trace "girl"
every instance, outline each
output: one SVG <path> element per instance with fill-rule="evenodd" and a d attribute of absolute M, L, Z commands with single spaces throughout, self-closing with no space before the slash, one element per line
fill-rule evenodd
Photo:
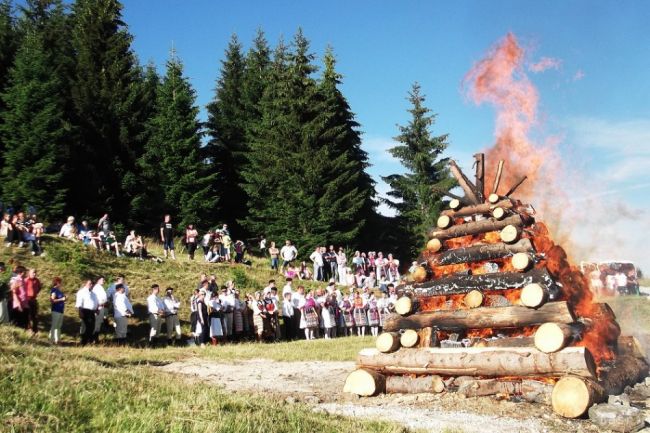
<path fill-rule="evenodd" d="M 315 337 L 315 331 L 319 324 L 319 316 L 316 310 L 316 303 L 313 297 L 313 293 L 311 290 L 307 293 L 304 306 L 301 309 L 302 314 L 302 318 L 304 318 L 304 328 L 301 322 L 301 328 L 303 328 L 305 333 L 306 340 L 313 340 Z"/>
<path fill-rule="evenodd" d="M 190 260 L 194 260 L 194 257 L 197 246 L 197 242 L 198 232 L 191 223 L 190 225 L 187 226 L 185 233 L 185 242 L 187 246 L 189 258 Z"/>
<path fill-rule="evenodd" d="M 334 306 L 333 305 L 336 301 L 332 299 L 332 296 L 327 296 L 323 304 L 321 313 L 323 325 L 324 335 L 324 339 L 329 339 L 333 338 L 333 328 L 335 327 L 336 321 Z"/>
<path fill-rule="evenodd" d="M 366 304 L 363 298 L 357 290 L 354 296 L 353 308 L 354 307 L 353 311 L 354 321 L 357 328 L 357 336 L 365 336 L 365 329 L 368 324 L 368 320 L 366 310 Z"/>
<path fill-rule="evenodd" d="M 66 299 L 66 297 L 61 289 L 61 283 L 62 281 L 60 277 L 54 277 L 53 286 L 50 292 L 51 312 L 52 317 L 51 326 L 49 337 L 50 341 L 55 344 L 59 344 L 62 322 L 63 324 L 64 306 Z"/>
<path fill-rule="evenodd" d="M 336 258 L 338 269 L 339 279 L 339 283 L 344 285 L 347 284 L 347 261 L 346 254 L 341 246 L 337 255 L 337 260 Z"/>
<path fill-rule="evenodd" d="M 372 336 L 376 337 L 378 334 L 378 329 L 380 321 L 380 315 L 377 301 L 374 294 L 370 294 L 368 302 L 368 323 L 371 329 Z"/>
<path fill-rule="evenodd" d="M 341 307 L 341 314 L 342 320 L 344 327 L 346 336 L 351 336 L 353 332 L 353 329 L 355 325 L 353 317 L 353 305 L 349 297 L 345 296 L 343 300 Z"/>

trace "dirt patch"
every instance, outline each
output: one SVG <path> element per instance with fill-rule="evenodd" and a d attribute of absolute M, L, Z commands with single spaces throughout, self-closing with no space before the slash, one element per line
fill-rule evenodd
<path fill-rule="evenodd" d="M 465 398 L 455 393 L 403 395 L 382 395 L 371 398 L 359 398 L 341 392 L 348 373 L 354 369 L 354 362 L 326 362 L 322 361 L 282 362 L 267 360 L 250 360 L 233 363 L 220 363 L 198 359 L 191 359 L 158 367 L 163 371 L 179 374 L 220 385 L 231 391 L 263 393 L 268 397 L 282 399 L 288 403 L 303 402 L 314 406 L 314 410 L 341 415 L 392 421 L 411 428 L 436 433 L 446 430 L 467 433 L 491 432 L 514 433 L 561 432 L 596 433 L 600 430 L 587 420 L 565 420 L 553 414 L 549 406 L 502 400 L 490 397 Z"/>

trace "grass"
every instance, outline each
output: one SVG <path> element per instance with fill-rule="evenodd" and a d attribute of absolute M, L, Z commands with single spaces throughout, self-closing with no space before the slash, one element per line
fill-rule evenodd
<path fill-rule="evenodd" d="M 72 349 L 45 346 L 37 340 L 31 339 L 23 332 L 9 327 L 0 327 L 0 417 L 0 430 L 8 432 L 178 432 L 245 432 L 249 433 L 302 432 L 407 432 L 403 428 L 384 422 L 363 421 L 352 418 L 315 413 L 307 406 L 299 404 L 288 405 L 284 402 L 243 393 L 227 393 L 219 388 L 206 384 L 183 381 L 145 365 L 107 362 L 103 358 L 120 357 L 102 348 Z M 131 358 L 131 350 L 121 355 L 125 360 Z M 169 353 L 173 358 L 173 350 L 159 351 Z M 152 351 L 139 351 L 144 355 Z M 100 360 L 90 355 L 101 356 Z"/>

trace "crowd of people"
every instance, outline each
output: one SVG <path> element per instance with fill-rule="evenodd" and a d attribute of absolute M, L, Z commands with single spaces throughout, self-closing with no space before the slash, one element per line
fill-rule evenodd
<path fill-rule="evenodd" d="M 268 341 L 323 338 L 328 339 L 340 336 L 378 334 L 385 318 L 393 309 L 398 296 L 394 284 L 389 283 L 385 292 L 375 292 L 369 287 L 342 289 L 332 280 L 322 289 L 308 290 L 302 285 L 294 287 L 292 278 L 286 278 L 284 286 L 279 290 L 274 279 L 270 280 L 264 290 L 242 295 L 232 280 L 220 286 L 215 275 L 208 276 L 203 274 L 188 300 L 175 296 L 172 286 L 162 290 L 158 284 L 152 284 L 145 303 L 150 330 L 147 343 L 156 347 L 166 338 L 168 344 L 194 344 L 204 346 L 247 340 Z M 74 297 L 74 307 L 78 312 L 80 320 L 79 336 L 81 344 L 99 343 L 100 336 L 108 331 L 114 334 L 113 340 L 118 344 L 127 344 L 129 321 L 135 314 L 128 284 L 123 276 L 118 276 L 107 288 L 104 276 L 85 281 Z M 34 333 L 38 332 L 38 295 L 43 287 L 36 270 L 17 266 L 7 274 L 4 263 L 0 263 L 0 324 L 10 322 Z M 51 319 L 49 338 L 55 344 L 60 343 L 64 312 L 69 301 L 60 277 L 55 277 L 49 291 Z M 179 312 L 186 307 L 189 311 L 189 328 L 183 333 Z M 166 333 L 161 334 L 164 325 Z"/>
<path fill-rule="evenodd" d="M 14 214 L 4 213 L 0 225 L 0 237 L 4 237 L 5 246 L 9 247 L 16 245 L 21 248 L 25 246 L 29 247 L 32 255 L 42 255 L 41 238 L 44 232 L 44 227 L 43 223 L 38 221 L 36 215 L 33 214 L 28 216 L 22 211 Z"/>

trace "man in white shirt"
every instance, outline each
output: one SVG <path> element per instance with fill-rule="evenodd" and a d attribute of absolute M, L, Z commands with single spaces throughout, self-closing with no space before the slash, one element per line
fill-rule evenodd
<path fill-rule="evenodd" d="M 128 322 L 128 317 L 130 317 L 134 314 L 132 306 L 125 292 L 125 287 L 122 283 L 115 286 L 115 293 L 113 298 L 114 314 L 116 339 L 119 346 L 126 342 Z"/>
<path fill-rule="evenodd" d="M 92 290 L 95 294 L 97 298 L 98 305 L 97 314 L 95 321 L 94 335 L 93 337 L 95 342 L 98 343 L 99 339 L 99 335 L 106 316 L 108 299 L 107 294 L 103 286 L 105 283 L 105 278 L 100 276 L 97 280 Z"/>
<path fill-rule="evenodd" d="M 302 314 L 300 309 L 304 307 L 306 301 L 304 293 L 304 286 L 298 285 L 296 292 L 292 293 L 291 301 L 294 308 L 293 325 L 294 323 L 294 334 L 298 339 L 302 334 L 300 328 L 301 316 Z"/>
<path fill-rule="evenodd" d="M 234 296 L 234 286 L 231 280 L 226 283 L 227 287 L 222 289 L 221 293 L 219 296 L 222 306 L 224 313 L 224 325 L 223 329 L 224 337 L 231 337 L 233 332 L 234 308 L 235 299 Z"/>
<path fill-rule="evenodd" d="M 155 346 L 155 338 L 160 332 L 161 326 L 166 314 L 165 305 L 163 301 L 158 297 L 159 289 L 158 283 L 151 286 L 151 294 L 147 299 L 147 303 L 149 315 L 150 327 L 151 325 L 149 340 L 150 346 Z"/>
<path fill-rule="evenodd" d="M 280 255 L 283 259 L 283 263 L 281 269 L 283 273 L 286 269 L 286 267 L 290 265 L 297 256 L 297 251 L 296 247 L 292 244 L 290 240 L 286 240 L 285 244 L 280 251 Z"/>
<path fill-rule="evenodd" d="M 287 293 L 293 293 L 292 280 L 292 278 L 286 278 L 286 282 L 282 290 L 282 294 L 283 298 Z M 269 283 L 271 283 L 272 282 L 275 287 L 275 281 L 270 279 Z"/>
<path fill-rule="evenodd" d="M 114 303 L 114 297 L 116 293 L 116 288 L 119 284 L 123 285 L 124 293 L 128 298 L 129 294 L 129 288 L 125 280 L 124 275 L 119 275 L 115 280 L 108 288 L 106 291 L 107 298 L 110 303 Z"/>
<path fill-rule="evenodd" d="M 618 293 L 620 295 L 628 294 L 627 293 L 627 288 L 628 280 L 627 275 L 623 272 L 620 271 L 616 273 L 614 277 L 616 282 Z"/>
<path fill-rule="evenodd" d="M 181 337 L 181 328 L 178 313 L 180 306 L 180 301 L 173 296 L 173 288 L 169 286 L 166 290 L 166 295 L 163 300 L 167 314 L 165 320 L 167 332 L 168 343 L 172 345 L 172 338 L 175 331 L 176 337 L 176 344 L 180 343 Z"/>
<path fill-rule="evenodd" d="M 323 281 L 323 269 L 324 265 L 323 258 L 320 247 L 316 247 L 314 252 L 310 255 L 310 259 L 313 263 L 313 277 L 314 281 Z"/>
<path fill-rule="evenodd" d="M 296 327 L 293 320 L 294 316 L 294 307 L 292 301 L 292 292 L 290 291 L 285 293 L 283 290 L 282 314 L 284 325 L 284 331 L 285 339 L 289 341 L 293 340 L 295 335 L 295 329 Z"/>
<path fill-rule="evenodd" d="M 83 286 L 77 291 L 75 306 L 78 309 L 81 321 L 81 326 L 80 330 L 81 338 L 81 344 L 85 345 L 93 341 L 93 335 L 95 327 L 95 317 L 97 312 L 98 304 L 97 296 L 92 290 L 92 280 L 87 280 Z"/>

